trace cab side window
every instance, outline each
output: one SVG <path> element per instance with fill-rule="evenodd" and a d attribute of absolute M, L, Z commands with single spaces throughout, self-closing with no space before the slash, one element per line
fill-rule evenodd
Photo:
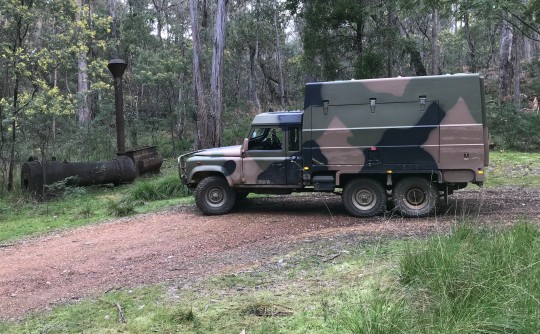
<path fill-rule="evenodd" d="M 282 150 L 283 146 L 283 130 L 280 128 L 269 128 L 253 128 L 249 140 L 248 150 Z"/>
<path fill-rule="evenodd" d="M 288 130 L 288 134 L 289 138 L 288 143 L 288 151 L 299 151 L 300 147 L 300 132 L 299 127 L 289 127 Z"/>

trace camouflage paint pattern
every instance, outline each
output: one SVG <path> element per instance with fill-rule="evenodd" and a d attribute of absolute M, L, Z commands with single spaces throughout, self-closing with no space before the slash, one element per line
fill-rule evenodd
<path fill-rule="evenodd" d="M 319 173 L 328 173 L 336 176 L 335 183 L 340 186 L 341 175 L 363 173 L 426 173 L 435 173 L 441 177 L 440 182 L 461 183 L 472 182 L 481 183 L 484 179 L 484 167 L 488 162 L 486 118 L 484 104 L 483 79 L 476 74 L 343 81 L 306 84 L 304 112 L 288 112 L 264 113 L 256 116 L 253 122 L 253 128 L 271 127 L 284 129 L 283 147 L 279 150 L 250 150 L 243 146 L 235 146 L 191 152 L 179 158 L 179 167 L 182 180 L 193 187 L 208 173 L 220 173 L 226 177 L 229 185 L 239 188 L 251 188 L 280 187 L 299 188 L 310 184 L 312 175 Z M 289 138 L 288 127 L 301 127 L 302 145 L 300 152 L 288 152 Z"/>
<path fill-rule="evenodd" d="M 483 98 L 483 80 L 477 75 L 449 75 L 424 77 L 358 80 L 307 84 L 303 128 L 303 147 L 306 166 L 315 171 L 336 171 L 338 176 L 344 173 L 372 172 L 437 171 L 441 171 L 445 182 L 483 182 L 483 167 L 487 162 L 487 151 L 484 103 Z"/>

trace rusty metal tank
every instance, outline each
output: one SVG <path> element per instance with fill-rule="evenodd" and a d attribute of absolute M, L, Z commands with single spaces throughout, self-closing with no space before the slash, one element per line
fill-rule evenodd
<path fill-rule="evenodd" d="M 47 191 L 47 186 L 65 180 L 67 185 L 82 186 L 86 186 L 102 184 L 112 184 L 117 185 L 132 182 L 137 176 L 137 171 L 131 158 L 124 156 L 120 156 L 115 159 L 106 161 L 86 162 L 71 162 L 51 160 L 39 161 L 29 161 L 23 164 L 21 168 L 21 187 L 23 191 L 41 199 Z"/>
<path fill-rule="evenodd" d="M 135 165 L 138 175 L 141 175 L 149 173 L 154 174 L 160 174 L 160 168 L 163 162 L 163 158 L 157 151 L 156 146 L 146 146 L 126 151 L 125 156 L 129 157 L 133 161 Z M 118 154 L 120 157 L 121 155 L 119 152 Z"/>

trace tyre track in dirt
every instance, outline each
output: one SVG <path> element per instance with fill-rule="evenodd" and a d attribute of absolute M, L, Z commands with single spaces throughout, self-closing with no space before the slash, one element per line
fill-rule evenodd
<path fill-rule="evenodd" d="M 536 223 L 540 222 L 540 189 L 492 188 L 488 190 L 466 190 L 456 193 L 450 207 L 442 207 L 438 216 L 418 219 L 403 219 L 389 213 L 385 216 L 362 219 L 347 216 L 339 196 L 331 195 L 274 197 L 248 199 L 242 202 L 233 213 L 223 216 L 203 216 L 192 206 L 181 206 L 159 213 L 139 215 L 20 241 L 0 248 L 0 320 L 18 319 L 30 312 L 47 309 L 55 305 L 76 300 L 115 289 L 165 282 L 189 281 L 217 274 L 234 272 L 242 268 L 257 266 L 292 247 L 301 247 L 301 243 L 343 234 L 363 235 L 372 238 L 396 238 L 427 235 L 447 230 L 457 221 L 471 216 L 479 224 L 512 224 L 524 218 Z"/>

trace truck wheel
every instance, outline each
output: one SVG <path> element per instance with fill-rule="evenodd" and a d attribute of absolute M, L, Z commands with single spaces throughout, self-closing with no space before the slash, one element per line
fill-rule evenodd
<path fill-rule="evenodd" d="M 395 207 L 400 211 L 403 217 L 423 217 L 431 214 L 435 207 L 438 197 L 438 191 L 435 185 L 427 179 L 422 177 L 410 177 L 402 180 L 397 183 L 393 191 L 393 199 Z"/>
<path fill-rule="evenodd" d="M 236 199 L 236 191 L 230 187 L 227 182 L 223 177 L 215 176 L 210 176 L 200 181 L 195 190 L 195 202 L 200 211 L 207 215 L 219 215 L 229 213 L 234 206 Z"/>
<path fill-rule="evenodd" d="M 347 183 L 343 189 L 342 198 L 345 208 L 349 214 L 358 217 L 369 217 L 377 215 L 383 212 L 385 209 L 387 197 L 386 191 L 380 183 L 374 180 L 368 179 L 356 179 Z"/>

